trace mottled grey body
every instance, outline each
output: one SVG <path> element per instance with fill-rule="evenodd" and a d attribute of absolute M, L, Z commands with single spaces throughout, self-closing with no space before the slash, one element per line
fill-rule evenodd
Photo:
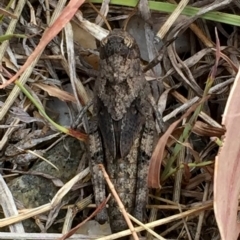
<path fill-rule="evenodd" d="M 91 160 L 90 165 L 92 172 L 92 178 L 96 204 L 98 205 L 106 198 L 105 186 L 105 182 L 102 174 L 98 167 L 99 162 L 104 165 L 127 211 L 136 217 L 142 222 L 144 219 L 148 191 L 147 186 L 147 177 L 149 161 L 152 153 L 153 143 L 153 137 L 155 133 L 155 124 L 153 118 L 152 109 L 147 99 L 150 93 L 150 89 L 148 84 L 141 69 L 139 49 L 135 41 L 131 35 L 124 31 L 115 28 L 101 43 L 99 76 L 96 81 L 95 87 L 94 106 L 94 117 L 91 123 L 91 130 L 89 139 Z M 125 221 L 119 210 L 114 198 L 112 197 L 109 202 L 108 214 L 105 208 L 100 212 L 96 218 L 101 223 L 105 222 L 109 216 L 111 228 L 113 232 L 118 232 L 127 228 Z"/>

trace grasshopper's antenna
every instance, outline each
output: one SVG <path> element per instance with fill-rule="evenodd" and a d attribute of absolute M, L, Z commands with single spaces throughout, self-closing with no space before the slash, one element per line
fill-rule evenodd
<path fill-rule="evenodd" d="M 105 16 L 103 16 L 101 12 L 94 6 L 95 5 L 91 3 L 90 0 L 87 0 L 88 2 L 95 11 L 101 16 L 105 23 L 109 31 L 112 31 L 111 27 L 108 22 Z"/>
<path fill-rule="evenodd" d="M 130 19 L 137 13 L 138 10 L 139 0 L 136 6 L 135 6 L 133 10 L 129 15 L 127 19 L 125 20 L 123 30 L 126 31 L 127 26 Z"/>

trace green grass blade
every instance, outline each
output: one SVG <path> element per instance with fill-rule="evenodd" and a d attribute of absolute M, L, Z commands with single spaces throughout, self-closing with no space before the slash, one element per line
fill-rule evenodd
<path fill-rule="evenodd" d="M 4 41 L 9 40 L 14 37 L 19 38 L 26 38 L 26 36 L 22 34 L 7 34 L 9 35 L 4 35 L 0 36 L 0 43 L 2 43 Z"/>
<path fill-rule="evenodd" d="M 212 11 L 214 12 L 209 12 L 201 16 L 203 19 L 210 20 L 218 22 L 232 25 L 236 26 L 240 26 L 240 16 L 238 15 L 230 14 L 217 11 Z M 177 5 L 164 2 L 162 2 L 148 1 L 150 10 L 154 10 L 167 13 L 172 13 L 175 9 Z M 109 4 L 131 7 L 135 7 L 137 4 L 138 0 L 111 0 Z M 182 12 L 183 15 L 189 16 L 193 16 L 197 14 L 197 12 L 201 9 L 194 7 L 188 6 L 187 5 Z M 101 0 L 89 0 L 93 3 L 100 3 L 103 1 Z"/>
<path fill-rule="evenodd" d="M 15 83 L 21 90 L 30 100 L 36 107 L 45 119 L 51 123 L 56 129 L 64 133 L 68 134 L 68 129 L 60 125 L 59 125 L 52 120 L 46 113 L 43 107 L 36 100 L 27 90 L 17 79 L 15 82 Z"/>

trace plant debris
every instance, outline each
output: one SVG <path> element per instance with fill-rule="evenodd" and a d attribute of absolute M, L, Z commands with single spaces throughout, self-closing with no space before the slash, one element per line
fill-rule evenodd
<path fill-rule="evenodd" d="M 240 144 L 238 133 L 239 56 L 239 18 L 240 6 L 238 0 L 210 1 L 184 0 L 163 2 L 142 0 L 124 1 L 90 0 L 92 3 L 77 0 L 63 1 L 5 1 L 0 2 L 0 60 L 0 123 L 1 174 L 0 179 L 2 212 L 0 222 L 1 231 L 0 239 L 64 239 L 72 234 L 71 239 L 115 239 L 132 234 L 138 239 L 136 232 L 141 231 L 144 238 L 209 240 L 213 239 L 234 240 L 239 236 L 240 228 L 237 223 L 238 199 L 240 183 L 238 175 L 238 149 Z M 80 234 L 75 232 L 99 210 L 91 199 L 93 193 L 88 166 L 87 137 L 89 130 L 88 120 L 92 115 L 91 103 L 94 83 L 98 74 L 99 53 L 98 49 L 99 43 L 109 33 L 110 29 L 121 28 L 132 34 L 139 46 L 146 80 L 150 83 L 159 138 L 153 153 L 148 177 L 150 190 L 147 216 L 148 223 L 140 223 L 125 211 L 124 216 L 130 223 L 131 229 L 110 236 L 108 232 L 94 235 Z M 84 204 L 80 209 L 79 202 Z"/>

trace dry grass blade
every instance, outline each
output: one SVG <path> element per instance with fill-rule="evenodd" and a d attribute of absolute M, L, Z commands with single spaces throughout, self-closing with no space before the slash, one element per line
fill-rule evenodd
<path fill-rule="evenodd" d="M 106 16 L 108 12 L 109 8 L 108 3 L 109 5 L 109 0 L 106 1 L 106 0 L 102 2 L 101 10 L 100 11 L 90 2 L 92 1 L 88 1 L 88 2 L 91 6 L 98 14 L 99 15 L 96 19 L 96 21 L 95 19 L 96 24 L 101 26 L 103 23 L 103 21 L 106 25 L 109 31 L 113 30 L 111 28 L 111 27 L 108 22 L 106 18 Z M 102 22 L 99 22 L 98 24 L 99 18 L 101 18 Z M 105 14 L 102 14 L 102 10 L 103 12 L 105 9 Z"/>
<path fill-rule="evenodd" d="M 49 164 L 54 168 L 57 170 L 59 170 L 56 166 L 49 161 L 48 160 L 37 153 L 33 151 L 29 150 L 27 150 L 25 151 L 41 159 Z M 22 148 L 21 150 L 23 150 Z"/>
<path fill-rule="evenodd" d="M 203 228 L 203 224 L 205 212 L 204 210 L 200 215 L 199 217 L 197 229 L 197 232 L 196 232 L 194 240 L 199 240 L 201 235 L 201 231 Z M 207 199 L 207 197 L 209 193 L 209 184 L 210 186 L 209 181 L 206 185 L 204 190 L 203 201 L 206 201 Z"/>
<path fill-rule="evenodd" d="M 181 60 L 176 51 L 174 43 L 167 48 L 169 57 L 170 57 L 170 60 L 174 68 L 179 75 L 181 81 L 189 86 L 197 96 L 201 97 L 203 94 L 203 92 L 199 85 L 197 83 L 192 74 L 192 73 L 186 64 Z M 180 67 L 181 65 L 181 69 Z"/>
<path fill-rule="evenodd" d="M 173 221 L 187 217 L 194 216 L 196 216 L 196 214 L 204 210 L 211 209 L 213 204 L 214 203 L 209 203 L 207 204 L 187 211 L 164 218 L 160 220 L 157 220 L 153 222 L 145 224 L 145 227 L 153 228 L 161 225 L 166 224 Z M 123 237 L 131 234 L 131 230 L 126 230 L 115 234 L 95 239 L 98 240 L 111 240 L 116 239 L 120 236 Z M 135 228 L 135 231 L 138 232 L 145 230 L 145 228 L 140 226 Z"/>
<path fill-rule="evenodd" d="M 204 58 L 204 56 L 212 52 L 213 50 L 209 48 L 205 48 L 201 50 L 195 53 L 195 54 L 184 61 L 185 65 L 186 65 L 190 68 L 194 66 L 196 64 L 203 58 Z M 168 72 L 164 75 L 162 79 L 164 80 L 166 78 L 170 76 L 177 71 L 172 67 L 172 69 L 171 67 L 169 71 L 168 69 Z M 182 69 L 184 67 L 182 66 L 178 66 Z"/>
<path fill-rule="evenodd" d="M 80 112 L 82 108 L 78 95 L 76 87 L 76 83 L 77 79 L 75 66 L 76 66 L 75 60 L 74 47 L 73 31 L 72 27 L 70 23 L 67 23 L 64 29 L 65 31 L 66 38 L 66 42 L 68 61 L 68 65 L 69 73 L 70 77 L 71 85 L 72 86 L 76 102 L 77 102 L 77 108 L 79 112 Z"/>
<path fill-rule="evenodd" d="M 205 113 L 204 112 L 200 112 L 199 116 L 205 121 L 212 126 L 219 127 L 217 128 L 222 128 L 222 126 L 209 116 Z M 172 91 L 171 94 L 179 101 L 187 104 L 187 99 L 177 92 L 176 91 Z M 192 103 L 188 106 L 191 106 L 201 99 L 197 96 L 190 100 L 191 102 Z M 165 122 L 166 121 L 170 119 L 166 116 L 162 118 Z M 167 84 L 163 84 L 168 88 L 169 88 L 169 85 Z M 233 80 L 231 79 L 228 83 L 228 84 L 232 82 Z M 213 93 L 213 90 L 212 92 L 210 88 L 210 93 Z M 212 89 L 214 88 L 213 86 Z M 175 112 L 174 114 L 176 114 Z"/>
<path fill-rule="evenodd" d="M 230 58 L 224 54 L 225 53 L 220 52 L 220 56 L 227 62 L 233 71 L 237 74 L 238 72 L 238 68 Z M 214 50 L 216 51 L 215 48 Z"/>
<path fill-rule="evenodd" d="M 161 39 L 163 39 L 171 27 L 172 25 L 177 19 L 181 13 L 182 11 L 188 3 L 190 1 L 188 0 L 181 0 L 178 4 L 176 8 L 165 23 L 163 25 L 159 31 L 156 36 Z"/>
<path fill-rule="evenodd" d="M 0 189 L 1 195 L 0 200 L 0 204 L 3 210 L 5 217 L 17 216 L 18 214 L 18 212 L 12 195 L 10 191 L 1 174 L 0 175 Z M 9 226 L 11 232 L 20 233 L 25 233 L 22 223 L 16 223 Z"/>
<path fill-rule="evenodd" d="M 0 149 L 1 151 L 9 139 L 9 135 L 10 137 L 13 132 L 14 132 L 14 128 L 13 126 L 17 125 L 20 121 L 20 119 L 14 119 L 11 123 L 9 127 L 2 138 L 0 142 Z M 24 111 L 28 111 L 26 110 L 28 109 L 30 105 L 28 104 L 24 109 Z M 0 119 L 1 117 L 1 109 L 0 111 Z"/>
<path fill-rule="evenodd" d="M 27 0 L 22 0 L 24 1 L 19 1 L 16 6 L 14 13 L 17 17 L 16 19 L 12 19 L 9 25 L 8 24 L 8 28 L 6 32 L 5 33 L 6 35 L 11 34 L 13 34 L 15 30 L 16 26 L 18 22 L 18 19 L 25 5 L 26 1 Z M 2 59 L 8 46 L 9 46 L 9 41 L 5 41 L 1 44 L 0 49 L 0 59 Z"/>
<path fill-rule="evenodd" d="M 57 193 L 54 197 L 51 202 L 52 207 L 56 206 L 66 194 L 66 193 L 70 191 L 74 184 L 75 184 L 80 180 L 84 178 L 89 172 L 89 168 L 86 168 L 86 169 L 78 174 L 72 179 L 63 186 Z"/>
<path fill-rule="evenodd" d="M 23 1 L 19 1 L 16 6 L 14 13 L 18 18 L 16 19 L 12 19 L 9 25 L 8 26 L 7 31 L 4 33 L 7 34 L 13 34 L 15 30 L 16 26 L 18 22 L 18 19 L 25 5 L 26 1 L 24 0 Z M 16 97 L 16 93 L 13 93 L 11 97 L 8 98 L 9 101 L 5 101 L 5 102 L 4 106 L 0 109 L 0 120 L 2 120 L 9 109 L 14 101 Z M 3 59 L 3 57 L 9 45 L 9 41 L 5 41 L 1 44 L 0 49 L 0 59 Z M 15 91 L 20 92 L 18 88 L 16 87 L 15 86 Z"/>
<path fill-rule="evenodd" d="M 77 212 L 75 210 L 73 207 L 68 207 L 67 210 L 67 212 L 65 216 L 64 223 L 62 229 L 62 233 L 65 234 L 70 231 L 74 217 L 75 217 Z"/>
<path fill-rule="evenodd" d="M 109 6 L 110 0 L 103 0 L 101 5 L 100 12 L 102 16 L 99 15 L 95 20 L 95 23 L 100 26 L 102 26 L 105 21 L 106 24 L 106 21 L 105 20 L 109 10 Z M 109 31 L 111 28 L 110 29 L 108 25 Z M 104 20 L 103 18 L 104 16 Z"/>
<path fill-rule="evenodd" d="M 100 164 L 99 166 L 103 173 L 105 179 L 109 187 L 109 188 L 113 195 L 119 207 L 119 209 L 123 215 L 129 228 L 134 239 L 137 240 L 139 239 L 136 233 L 131 221 L 130 220 L 123 204 L 122 204 L 121 200 L 118 195 L 114 187 L 114 186 L 110 180 L 109 176 L 108 175 L 105 170 L 104 166 Z"/>
<path fill-rule="evenodd" d="M 62 234 L 52 233 L 12 233 L 0 232 L 0 239 L 6 240 L 7 239 L 12 239 L 21 240 L 25 239 L 32 240 L 55 240 L 62 236 Z M 80 234 L 76 234 L 68 238 L 70 240 L 85 240 L 96 239 L 96 236 L 91 236 Z"/>
<path fill-rule="evenodd" d="M 77 19 L 78 20 L 77 23 L 79 26 L 88 32 L 93 36 L 100 41 L 104 38 L 109 34 L 109 31 L 95 24 L 94 24 L 87 20 L 83 18 L 82 14 L 79 12 L 77 12 L 75 16 Z"/>
<path fill-rule="evenodd" d="M 127 214 L 132 221 L 141 226 L 147 231 L 149 231 L 147 232 L 153 235 L 151 236 L 153 236 L 157 239 L 162 240 L 166 240 L 166 239 L 162 237 L 151 229 L 147 227 L 141 222 L 128 213 Z"/>

